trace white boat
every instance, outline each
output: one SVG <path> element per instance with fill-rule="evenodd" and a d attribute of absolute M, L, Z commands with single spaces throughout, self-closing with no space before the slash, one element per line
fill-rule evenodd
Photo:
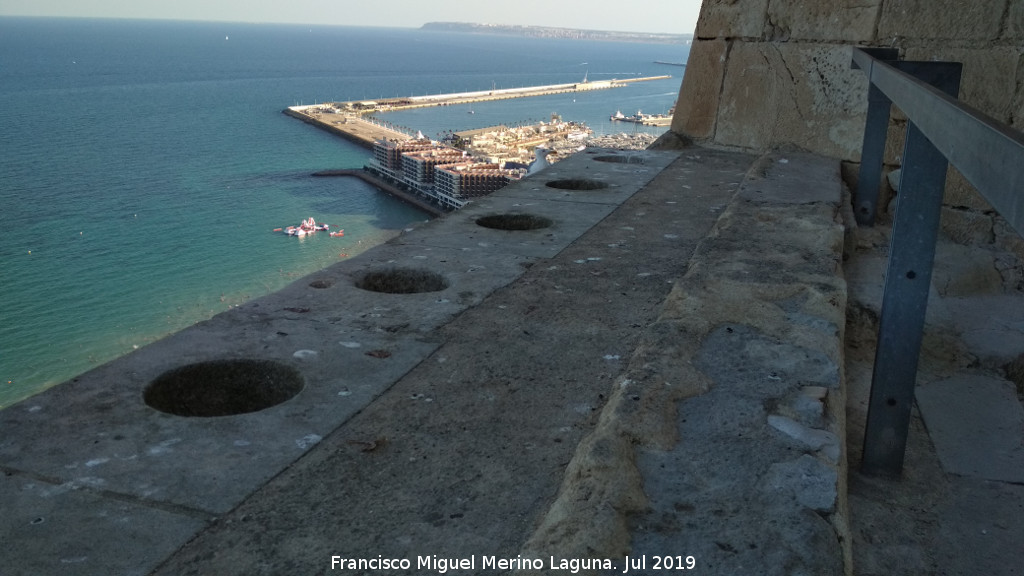
<path fill-rule="evenodd" d="M 317 224 L 314 219 L 311 217 L 302 222 L 299 226 L 289 226 L 282 231 L 289 236 L 296 236 L 300 237 L 320 231 L 326 231 L 330 228 L 329 224 Z"/>

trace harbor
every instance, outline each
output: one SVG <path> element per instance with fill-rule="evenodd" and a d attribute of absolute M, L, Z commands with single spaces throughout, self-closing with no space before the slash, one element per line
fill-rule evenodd
<path fill-rule="evenodd" d="M 414 139 L 415 135 L 399 131 L 366 118 L 370 114 L 429 107 L 448 106 L 517 98 L 531 97 L 617 88 L 633 83 L 668 79 L 672 76 L 663 75 L 628 79 L 618 79 L 572 83 L 455 93 L 340 102 L 333 102 L 288 107 L 283 112 L 288 115 L 341 136 L 366 148 L 372 148 L 374 142 L 381 139 L 402 141 Z"/>

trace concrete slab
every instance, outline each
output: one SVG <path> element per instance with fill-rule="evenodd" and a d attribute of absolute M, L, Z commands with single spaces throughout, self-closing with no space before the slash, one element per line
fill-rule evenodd
<path fill-rule="evenodd" d="M 56 574 L 145 576 L 207 523 L 209 519 L 188 514 L 150 507 L 138 502 L 122 499 L 112 499 L 88 489 L 77 488 L 69 484 L 56 485 L 43 481 L 4 473 L 0 478 L 0 501 L 4 502 L 3 573 L 7 576 L 37 576 L 43 574 Z"/>
<path fill-rule="evenodd" d="M 992 295 L 977 295 L 967 298 L 946 298 L 945 302 L 950 319 L 962 336 L 963 341 L 970 351 L 987 363 L 998 365 L 1008 363 L 1024 353 L 1024 294 L 1015 293 Z"/>
<path fill-rule="evenodd" d="M 831 163 L 820 161 L 818 156 L 802 152 L 785 153 L 780 151 L 763 156 L 751 169 L 750 177 L 740 189 L 737 198 L 749 201 L 784 205 L 820 202 L 835 202 L 835 191 L 841 189 L 839 174 Z"/>
<path fill-rule="evenodd" d="M 983 376 L 959 375 L 954 378 L 917 387 L 915 391 L 918 405 L 944 469 L 950 473 L 982 479 L 1024 483 L 1024 411 L 1018 398 L 1013 384 L 1004 380 Z"/>
<path fill-rule="evenodd" d="M 941 539 L 933 547 L 938 570 L 944 573 L 974 576 L 1015 576 L 1020 574 L 1024 565 L 1024 498 L 1024 485 L 989 481 L 965 477 L 952 477 L 950 481 L 950 496 L 944 504 L 939 506 L 937 517 L 938 532 Z"/>
<path fill-rule="evenodd" d="M 271 329 L 267 346 L 234 347 L 222 338 L 192 338 L 202 333 L 202 328 L 189 330 L 76 378 L 72 382 L 0 412 L 1 426 L 8 432 L 0 443 L 0 459 L 5 469 L 163 504 L 180 506 L 212 517 L 226 512 L 318 443 L 327 434 L 366 405 L 435 349 L 437 344 L 419 342 L 414 339 L 366 335 L 358 341 L 330 330 L 304 331 L 291 322 L 288 335 L 280 336 Z M 191 418 L 162 413 L 144 404 L 142 394 L 147 384 L 168 369 L 205 360 L 252 357 L 275 360 L 298 369 L 305 381 L 305 388 L 291 400 L 258 412 L 223 417 Z M 366 351 L 387 350 L 390 357 L 379 358 L 366 355 Z M 360 348 L 348 348 L 340 342 L 360 342 Z"/>

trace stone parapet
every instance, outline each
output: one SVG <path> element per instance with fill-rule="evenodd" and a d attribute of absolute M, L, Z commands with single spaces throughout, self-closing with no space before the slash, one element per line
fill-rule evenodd
<path fill-rule="evenodd" d="M 691 257 L 686 275 L 676 282 L 656 322 L 647 329 L 625 372 L 617 379 L 595 430 L 581 442 L 563 480 L 558 499 L 522 552 L 522 556 L 620 554 L 649 558 L 669 552 L 695 557 L 702 574 L 758 573 L 763 574 L 845 574 L 850 570 L 845 491 L 843 344 L 847 287 L 841 273 L 843 227 L 838 220 L 841 192 L 838 161 L 802 153 L 769 155 L 754 163 L 727 209 Z"/>

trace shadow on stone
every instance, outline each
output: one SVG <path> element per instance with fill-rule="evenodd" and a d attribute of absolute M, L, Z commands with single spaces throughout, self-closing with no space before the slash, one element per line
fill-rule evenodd
<path fill-rule="evenodd" d="M 384 270 L 372 271 L 365 274 L 355 282 L 355 286 L 361 289 L 375 292 L 395 294 L 406 294 L 441 291 L 448 287 L 447 281 L 439 274 L 425 270 L 405 268 L 391 268 Z"/>
<path fill-rule="evenodd" d="M 596 156 L 592 159 L 596 161 L 610 163 L 639 164 L 644 164 L 645 160 L 643 156 L 638 154 L 629 154 L 627 155 L 608 155 Z"/>
<path fill-rule="evenodd" d="M 499 214 L 481 217 L 475 221 L 477 225 L 488 228 L 502 230 L 517 231 L 541 229 L 549 227 L 554 223 L 549 219 L 544 217 L 529 214 Z"/>
<path fill-rule="evenodd" d="M 573 190 L 582 191 L 603 189 L 608 187 L 608 183 L 586 179 L 565 179 L 561 180 L 550 181 L 546 183 L 547 187 L 566 190 Z"/>
<path fill-rule="evenodd" d="M 298 371 L 286 365 L 266 360 L 237 359 L 210 361 L 187 365 L 167 371 L 150 383 L 144 391 L 144 401 L 148 406 L 165 413 L 188 417 L 210 417 L 236 415 L 259 411 L 285 402 L 300 392 L 304 386 L 302 377 Z"/>

